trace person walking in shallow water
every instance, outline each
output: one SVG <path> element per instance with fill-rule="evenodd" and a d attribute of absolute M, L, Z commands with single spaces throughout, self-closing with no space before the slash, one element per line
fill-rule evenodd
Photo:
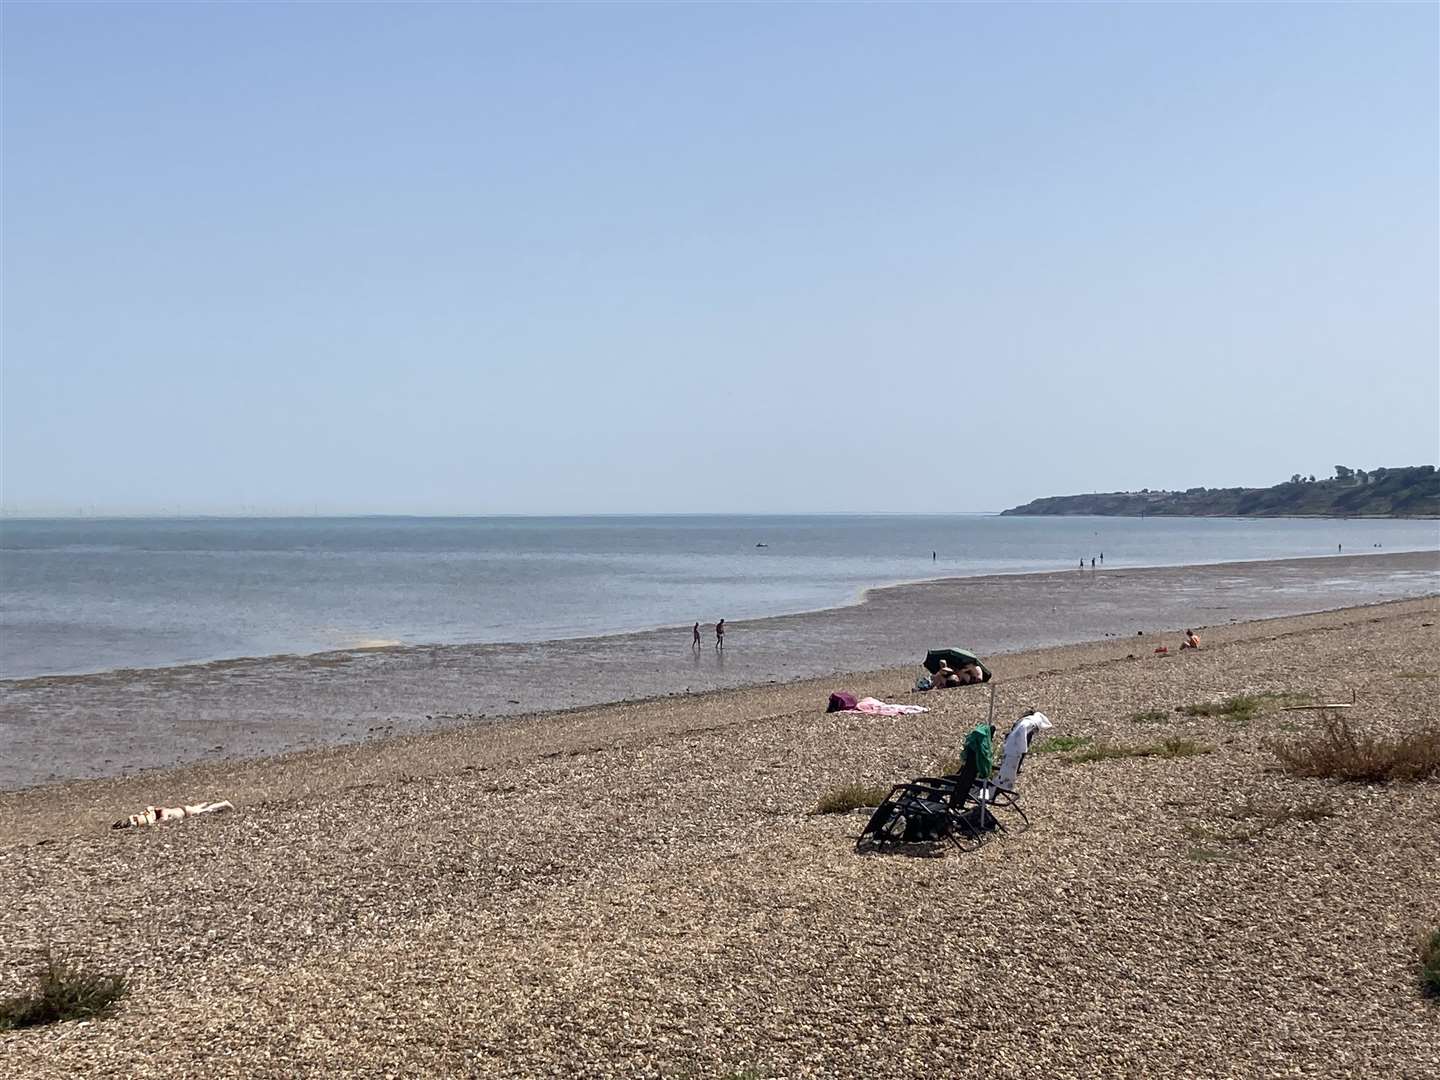
<path fill-rule="evenodd" d="M 724 646 L 725 625 L 725 621 L 722 617 L 715 626 L 715 635 L 716 639 L 715 646 L 716 650 L 723 650 Z"/>
<path fill-rule="evenodd" d="M 699 650 L 701 646 L 701 635 L 700 626 L 697 620 L 693 626 L 692 637 L 692 649 Z"/>

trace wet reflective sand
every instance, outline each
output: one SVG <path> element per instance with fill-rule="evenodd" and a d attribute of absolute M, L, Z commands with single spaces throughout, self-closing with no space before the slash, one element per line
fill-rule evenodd
<path fill-rule="evenodd" d="M 529 644 L 391 648 L 233 660 L 200 665 L 0 682 L 0 789 L 15 789 L 65 779 L 113 775 L 195 761 L 254 756 L 420 730 L 485 718 L 899 666 L 916 661 L 935 644 L 964 644 L 988 656 L 1044 645 L 1301 613 L 1435 593 L 1440 587 L 1440 552 L 1137 570 L 1089 571 L 953 580 L 875 589 L 857 606 L 727 625 L 726 650 L 717 654 L 709 627 L 700 651 L 691 649 L 689 627 L 618 636 Z"/>

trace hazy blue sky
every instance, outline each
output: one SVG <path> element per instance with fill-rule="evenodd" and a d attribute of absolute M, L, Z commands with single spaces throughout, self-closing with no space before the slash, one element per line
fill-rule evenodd
<path fill-rule="evenodd" d="M 1436 5 L 778 6 L 27 5 L 4 4 L 4 211 L 3 506 L 9 510 L 399 512 L 986 510 L 1051 493 L 1273 482 L 1298 472 L 1436 461 L 1440 439 L 1438 18 Z"/>

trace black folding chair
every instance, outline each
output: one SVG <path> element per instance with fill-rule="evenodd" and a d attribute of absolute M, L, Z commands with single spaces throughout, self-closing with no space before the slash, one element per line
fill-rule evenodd
<path fill-rule="evenodd" d="M 874 812 L 856 842 L 857 853 L 889 849 L 901 844 L 949 841 L 961 850 L 972 850 L 984 842 L 986 835 L 999 824 L 977 795 L 978 763 L 971 747 L 966 751 L 961 770 L 956 774 L 940 777 L 920 777 L 907 783 L 895 785 Z"/>

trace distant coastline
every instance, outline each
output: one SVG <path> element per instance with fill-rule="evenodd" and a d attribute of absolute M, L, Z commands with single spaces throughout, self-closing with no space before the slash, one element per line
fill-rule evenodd
<path fill-rule="evenodd" d="M 1289 481 L 1266 488 L 1193 488 L 1183 491 L 1149 490 L 1046 497 L 1002 511 L 1001 516 L 1105 516 L 1371 518 L 1440 519 L 1440 475 L 1432 464 L 1399 468 L 1353 469 L 1341 465 L 1332 479 L 1320 480 L 1295 474 Z"/>

